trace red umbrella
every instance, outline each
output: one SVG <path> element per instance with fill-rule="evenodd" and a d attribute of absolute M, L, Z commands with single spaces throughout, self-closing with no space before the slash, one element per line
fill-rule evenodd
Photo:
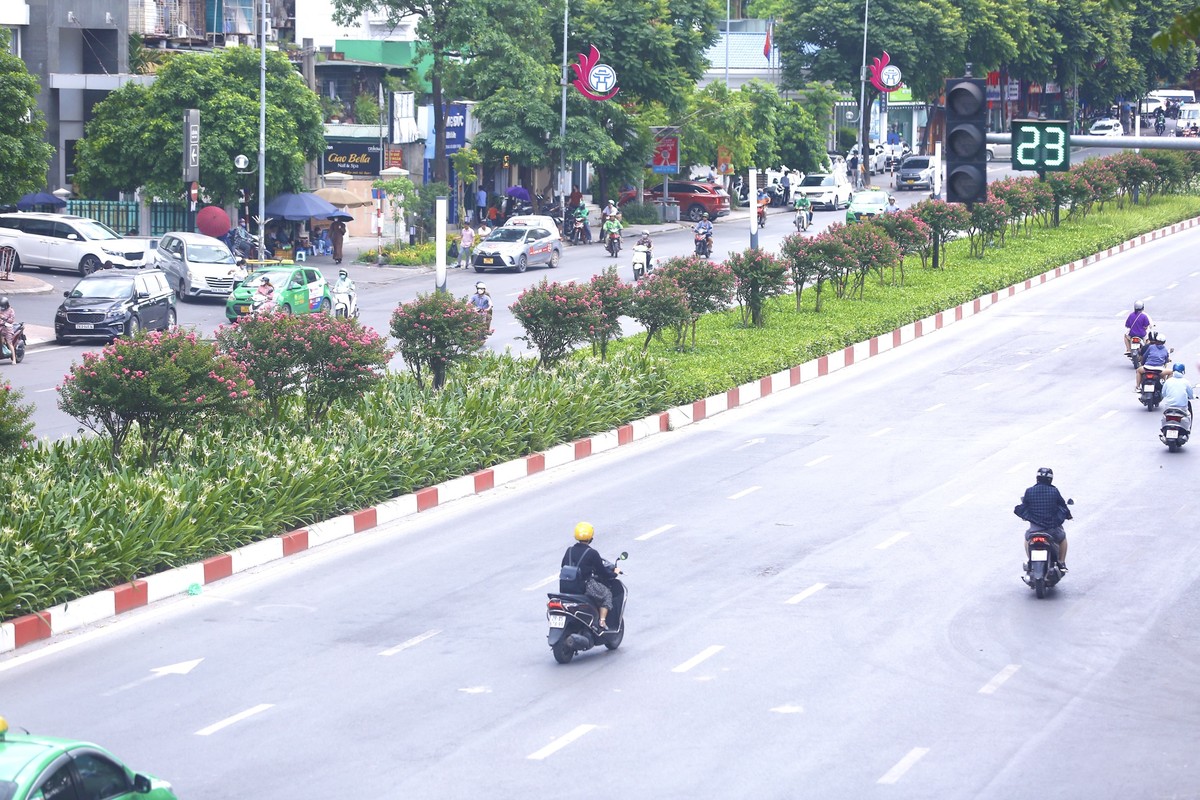
<path fill-rule="evenodd" d="M 227 234 L 231 228 L 231 222 L 227 213 L 220 206 L 206 206 L 197 213 L 196 220 L 196 226 L 201 233 L 210 236 L 219 238 Z"/>

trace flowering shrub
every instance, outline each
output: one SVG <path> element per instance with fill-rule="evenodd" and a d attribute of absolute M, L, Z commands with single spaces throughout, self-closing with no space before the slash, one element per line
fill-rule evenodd
<path fill-rule="evenodd" d="M 393 336 L 399 341 L 398 352 L 414 375 L 420 388 L 424 388 L 426 375 L 430 376 L 434 390 L 444 387 L 447 367 L 482 349 L 490 332 L 490 319 L 478 312 L 467 299 L 457 299 L 447 293 L 436 292 L 419 296 L 414 300 L 397 307 L 392 315 L 390 329 Z"/>
<path fill-rule="evenodd" d="M 1114 170 L 1109 163 L 1110 158 L 1090 159 L 1072 169 L 1072 171 L 1078 170 L 1078 174 L 1086 181 L 1091 190 L 1088 205 L 1085 209 L 1085 214 L 1090 211 L 1092 204 L 1099 204 L 1101 211 L 1105 202 L 1115 198 L 1119 189 L 1119 183 Z"/>
<path fill-rule="evenodd" d="M 1016 178 L 1008 177 L 992 182 L 989 186 L 989 203 L 994 198 L 1004 202 L 1008 224 L 1016 231 L 1025 223 L 1034 212 L 1034 195 L 1031 188 L 1037 181 L 1027 177 L 1020 177 Z M 1000 239 L 1003 243 L 1003 233 Z"/>
<path fill-rule="evenodd" d="M 658 268 L 659 272 L 674 279 L 685 292 L 691 315 L 692 346 L 695 347 L 696 323 L 702 315 L 723 310 L 731 303 L 734 294 L 736 279 L 731 269 L 725 264 L 694 255 L 670 258 Z M 684 343 L 685 330 L 683 324 L 676 326 L 676 346 L 681 347 Z"/>
<path fill-rule="evenodd" d="M 519 337 L 539 352 L 539 365 L 548 365 L 562 359 L 575 345 L 590 340 L 600 319 L 600 301 L 591 285 L 583 284 L 550 282 L 544 279 L 538 285 L 527 288 L 510 308 L 515 317 L 525 330 L 525 335 Z"/>
<path fill-rule="evenodd" d="M 969 224 L 969 215 L 965 208 L 958 204 L 949 204 L 939 200 L 925 200 L 911 207 L 910 211 L 929 227 L 931 232 L 929 249 L 932 256 L 932 268 L 939 269 L 939 261 L 944 261 L 946 243 L 953 233 L 965 231 Z M 926 257 L 922 255 L 922 267 L 926 265 Z"/>
<path fill-rule="evenodd" d="M 1186 154 L 1173 151 L 1153 150 L 1144 151 L 1144 156 L 1155 164 L 1155 174 L 1152 180 L 1152 190 L 1157 193 L 1180 192 L 1196 173 L 1191 166 L 1193 153 Z"/>
<path fill-rule="evenodd" d="M 590 333 L 594 353 L 598 352 L 602 361 L 607 359 L 607 346 L 609 342 L 618 338 L 621 333 L 620 317 L 628 314 L 631 307 L 632 287 L 622 282 L 615 267 L 607 267 L 603 273 L 593 276 L 590 282 L 597 304 L 597 318 Z"/>
<path fill-rule="evenodd" d="M 673 278 L 659 271 L 651 273 L 633 288 L 632 307 L 630 315 L 644 327 L 647 333 L 641 352 L 643 356 L 647 353 L 650 343 L 656 336 L 661 338 L 662 331 L 686 324 L 691 318 L 691 310 L 688 305 L 686 292 Z"/>
<path fill-rule="evenodd" d="M 303 417 L 310 421 L 322 419 L 335 402 L 353 400 L 377 382 L 391 355 L 383 338 L 353 319 L 337 318 L 323 314 L 296 316 L 281 314 L 242 317 L 234 324 L 219 328 L 215 338 L 223 350 L 244 364 L 261 397 L 274 414 L 279 414 L 287 397 L 301 397 Z"/>
<path fill-rule="evenodd" d="M 34 425 L 31 419 L 34 408 L 32 404 L 26 405 L 22 404 L 23 394 L 20 390 L 14 389 L 6 381 L 0 384 L 0 456 L 12 456 L 28 445 Z"/>
<path fill-rule="evenodd" d="M 751 248 L 739 253 L 731 253 L 725 263 L 736 277 L 736 295 L 742 314 L 742 324 L 761 328 L 765 324 L 764 306 L 767 299 L 787 291 L 789 276 L 788 264 L 781 259 L 760 249 Z"/>
<path fill-rule="evenodd" d="M 903 258 L 899 247 L 877 225 L 857 225 L 843 226 L 831 234 L 841 237 L 854 259 L 853 280 L 849 287 L 848 296 L 862 298 L 867 276 L 873 272 L 879 274 L 881 286 L 885 269 L 892 269 L 894 283 L 894 271 Z"/>
<path fill-rule="evenodd" d="M 1129 151 L 1123 151 L 1107 159 L 1111 166 L 1122 193 L 1118 198 L 1118 209 L 1123 207 L 1124 196 L 1129 196 L 1132 202 L 1134 198 L 1138 197 L 1143 188 L 1147 188 L 1156 175 L 1156 166 L 1154 162 L 1142 155 Z"/>
<path fill-rule="evenodd" d="M 1054 205 L 1056 209 L 1065 206 L 1069 208 L 1068 216 L 1074 216 L 1078 210 L 1084 216 L 1091 194 L 1091 187 L 1075 167 L 1067 172 L 1057 172 L 1048 174 L 1047 179 L 1054 196 Z M 1057 227 L 1057 213 L 1054 223 Z"/>
<path fill-rule="evenodd" d="M 989 192 L 986 202 L 973 204 L 970 211 L 970 223 L 967 229 L 970 245 L 971 254 L 981 258 L 984 254 L 986 246 L 998 236 L 1002 238 L 1010 216 L 1006 203 Z"/>
<path fill-rule="evenodd" d="M 814 237 L 807 237 L 797 234 L 785 238 L 781 251 L 783 259 L 789 268 L 796 301 L 796 310 L 801 311 L 802 292 L 805 285 L 812 285 L 816 294 L 815 311 L 820 312 L 822 308 L 822 292 L 826 284 L 835 285 L 843 274 L 848 274 L 854 269 L 856 262 L 855 255 L 850 249 L 845 238 L 837 233 L 837 228 L 846 226 L 837 223 Z"/>
<path fill-rule="evenodd" d="M 176 449 L 185 434 L 241 409 L 251 399 L 254 381 L 247 376 L 246 367 L 230 355 L 219 352 L 215 344 L 198 339 L 192 331 L 174 330 L 118 339 L 98 352 L 85 352 L 82 363 L 73 365 L 60 387 L 59 407 L 91 430 L 110 436 L 110 459 L 116 464 L 129 434 L 136 428 L 142 441 L 138 462 L 146 466 Z"/>
<path fill-rule="evenodd" d="M 884 214 L 876 217 L 872 220 L 898 247 L 902 255 L 919 254 L 924 259 L 930 244 L 931 230 L 924 222 L 906 209 L 900 213 Z M 901 258 L 898 265 L 900 272 L 900 284 L 904 284 L 904 259 Z M 893 268 L 893 285 L 896 283 Z"/>

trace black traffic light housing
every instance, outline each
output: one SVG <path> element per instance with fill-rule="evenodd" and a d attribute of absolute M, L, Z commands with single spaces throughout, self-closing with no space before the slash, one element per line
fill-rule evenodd
<path fill-rule="evenodd" d="M 952 78 L 946 80 L 945 89 L 946 130 L 944 147 L 946 166 L 946 201 L 964 203 L 987 202 L 987 159 L 986 140 L 987 106 L 985 80 L 978 78 Z"/>

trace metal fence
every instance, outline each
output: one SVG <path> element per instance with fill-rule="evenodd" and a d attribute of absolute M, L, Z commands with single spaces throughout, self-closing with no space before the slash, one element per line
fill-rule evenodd
<path fill-rule="evenodd" d="M 66 213 L 92 218 L 108 226 L 118 233 L 123 235 L 130 232 L 139 233 L 141 229 L 141 209 L 136 201 L 80 200 L 68 200 Z M 149 205 L 149 235 L 155 237 L 169 231 L 187 230 L 189 221 L 188 211 L 185 204 L 156 201 Z"/>
<path fill-rule="evenodd" d="M 157 237 L 169 231 L 182 231 L 189 230 L 188 210 L 184 204 L 180 203 L 152 202 L 150 206 L 150 236 Z"/>

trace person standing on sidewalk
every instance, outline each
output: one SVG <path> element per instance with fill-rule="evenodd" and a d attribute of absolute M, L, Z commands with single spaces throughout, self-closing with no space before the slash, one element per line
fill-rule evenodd
<path fill-rule="evenodd" d="M 475 240 L 475 233 L 469 224 L 465 223 L 462 225 L 459 253 L 459 259 L 456 265 L 459 268 L 470 267 L 472 260 L 472 252 Z"/>
<path fill-rule="evenodd" d="M 334 264 L 341 264 L 343 257 L 343 245 L 344 237 L 347 231 L 345 223 L 339 220 L 334 220 L 329 228 L 332 245 Z"/>
<path fill-rule="evenodd" d="M 480 186 L 476 193 L 476 221 L 481 223 L 485 219 L 487 208 L 487 193 L 485 189 Z"/>

